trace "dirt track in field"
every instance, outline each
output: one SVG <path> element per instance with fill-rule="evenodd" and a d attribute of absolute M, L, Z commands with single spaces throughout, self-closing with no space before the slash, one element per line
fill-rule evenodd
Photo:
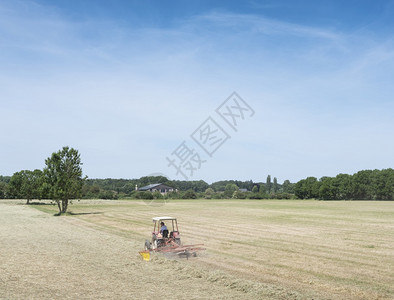
<path fill-rule="evenodd" d="M 298 293 L 271 285 L 237 278 L 229 273 L 202 266 L 197 259 L 186 261 L 167 260 L 157 256 L 150 262 L 142 261 L 138 253 L 141 248 L 141 241 L 91 227 L 84 219 L 69 217 L 57 217 L 40 211 L 16 201 L 0 201 L 0 299 L 304 299 Z"/>

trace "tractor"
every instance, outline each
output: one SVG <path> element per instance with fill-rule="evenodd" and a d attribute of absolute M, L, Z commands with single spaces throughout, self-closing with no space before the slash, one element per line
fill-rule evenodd
<path fill-rule="evenodd" d="M 145 261 L 150 261 L 150 252 L 159 252 L 169 257 L 184 257 L 188 259 L 190 257 L 196 257 L 198 252 L 206 249 L 202 247 L 204 244 L 190 245 L 181 245 L 180 234 L 178 228 L 177 219 L 172 217 L 155 217 L 152 219 L 154 225 L 152 235 L 152 242 L 146 240 L 145 245 L 145 250 L 139 252 Z"/>
<path fill-rule="evenodd" d="M 180 234 L 178 228 L 177 219 L 172 217 L 155 217 L 152 219 L 154 224 L 152 234 L 152 241 L 150 242 L 147 240 L 145 243 L 145 250 L 150 250 L 150 249 L 154 250 L 171 244 L 174 242 L 178 245 L 181 245 Z M 163 222 L 168 229 L 161 230 L 162 226 Z"/>

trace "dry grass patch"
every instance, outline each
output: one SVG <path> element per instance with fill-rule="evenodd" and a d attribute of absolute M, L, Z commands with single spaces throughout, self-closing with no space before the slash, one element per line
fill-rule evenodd
<path fill-rule="evenodd" d="M 159 277 L 168 274 L 162 273 L 163 267 L 176 268 L 178 275 L 171 275 L 188 281 L 185 288 L 208 285 L 216 287 L 222 294 L 218 298 L 236 297 L 242 294 L 241 298 L 292 299 L 394 299 L 394 290 L 392 286 L 394 279 L 394 202 L 307 201 L 259 200 L 174 200 L 163 206 L 149 206 L 140 201 L 105 201 L 94 200 L 76 202 L 70 207 L 71 215 L 56 218 L 51 216 L 58 211 L 56 206 L 37 204 L 36 208 L 47 213 L 50 219 L 57 219 L 82 230 L 92 230 L 121 240 L 129 244 L 129 251 L 134 255 L 142 248 L 145 240 L 150 238 L 152 227 L 151 217 L 165 215 L 178 217 L 183 243 L 204 243 L 208 249 L 206 254 L 195 260 L 191 260 L 186 263 L 170 261 L 160 257 L 142 266 L 155 269 Z M 105 250 L 109 253 L 118 245 L 112 244 Z M 200 297 L 208 300 L 207 293 Z M 136 265 L 141 263 L 137 255 Z M 154 274 L 152 280 L 158 279 Z"/>

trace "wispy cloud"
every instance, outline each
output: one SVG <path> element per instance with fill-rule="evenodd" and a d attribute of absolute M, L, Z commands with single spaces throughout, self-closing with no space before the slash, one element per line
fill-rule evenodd
<path fill-rule="evenodd" d="M 299 25 L 300 24 L 291 23 L 267 18 L 260 16 L 247 14 L 222 13 L 212 12 L 205 15 L 196 17 L 196 20 L 204 20 L 208 22 L 207 26 L 211 26 L 214 25 L 233 29 L 236 28 L 236 31 L 243 31 L 245 30 L 270 35 L 292 35 L 305 38 L 318 38 L 327 39 L 334 41 L 341 39 L 341 35 L 331 30 L 316 27 Z"/>

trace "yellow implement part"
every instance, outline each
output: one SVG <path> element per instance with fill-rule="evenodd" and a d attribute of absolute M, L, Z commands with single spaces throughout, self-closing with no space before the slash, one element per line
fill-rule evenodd
<path fill-rule="evenodd" d="M 147 251 L 140 251 L 139 253 L 145 261 L 149 261 L 150 259 L 150 252 L 146 250 Z"/>

